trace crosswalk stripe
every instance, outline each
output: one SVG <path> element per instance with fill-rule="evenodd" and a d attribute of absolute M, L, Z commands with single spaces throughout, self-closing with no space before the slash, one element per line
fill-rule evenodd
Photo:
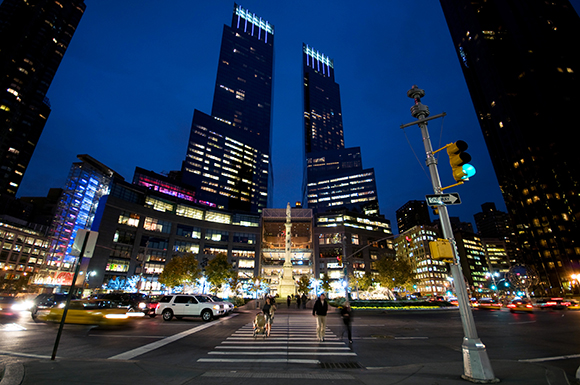
<path fill-rule="evenodd" d="M 238 349 L 278 349 L 282 348 L 299 350 L 297 349 L 312 350 L 351 350 L 347 347 L 328 347 L 306 346 L 282 346 L 276 345 L 278 346 L 216 346 L 216 349 L 229 349 L 233 350 Z"/>
<path fill-rule="evenodd" d="M 286 351 L 272 352 L 269 351 L 265 352 L 254 352 L 250 351 L 246 352 L 239 352 L 217 351 L 211 351 L 207 354 L 214 355 L 270 355 L 268 356 L 277 355 L 312 355 L 335 356 L 356 356 L 357 354 L 353 352 L 291 352 Z"/>
<path fill-rule="evenodd" d="M 328 326 L 325 332 L 325 341 L 318 341 L 316 330 L 316 319 L 307 319 L 294 321 L 289 317 L 280 316 L 271 327 L 270 336 L 261 335 L 254 335 L 253 322 L 245 324 L 235 331 L 212 350 L 208 352 L 206 357 L 199 358 L 196 362 L 205 363 L 269 363 L 320 364 L 320 357 L 353 357 L 357 356 L 344 341 L 336 336 Z M 283 358 L 279 356 L 287 356 Z"/>

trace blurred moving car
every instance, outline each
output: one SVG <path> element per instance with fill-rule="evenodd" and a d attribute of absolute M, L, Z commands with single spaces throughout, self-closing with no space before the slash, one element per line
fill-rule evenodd
<path fill-rule="evenodd" d="M 499 310 L 502 308 L 502 304 L 495 300 L 491 298 L 482 298 L 475 302 L 473 306 L 478 309 L 487 310 Z"/>
<path fill-rule="evenodd" d="M 126 325 L 131 321 L 125 309 L 119 308 L 111 301 L 99 299 L 92 300 L 72 300 L 67 311 L 65 323 L 70 324 L 80 324 L 104 326 L 117 326 Z M 36 319 L 40 321 L 53 322 L 60 322 L 63 316 L 64 307 L 54 307 L 47 310 L 42 310 L 38 312 Z"/>
<path fill-rule="evenodd" d="M 530 300 L 522 299 L 514 299 L 511 303 L 507 305 L 507 307 L 512 313 L 519 312 L 526 312 L 530 313 L 534 311 L 534 307 Z"/>
<path fill-rule="evenodd" d="M 32 302 L 32 306 L 30 307 L 31 315 L 34 320 L 39 310 L 44 310 L 49 309 L 53 307 L 64 307 L 67 299 L 68 293 L 55 293 L 47 294 L 49 293 L 44 293 L 38 295 Z M 71 299 L 77 299 L 77 296 L 73 295 Z"/>
<path fill-rule="evenodd" d="M 568 310 L 580 310 L 580 302 L 579 302 L 576 300 L 569 300 L 570 304 L 567 306 Z"/>
<path fill-rule="evenodd" d="M 10 295 L 6 295 L 0 294 L 0 318 L 14 317 L 18 316 L 18 310 L 14 309 L 16 302 L 15 297 Z"/>
<path fill-rule="evenodd" d="M 146 294 L 138 293 L 109 293 L 105 294 L 101 294 L 97 295 L 97 299 L 103 299 L 111 301 L 114 305 L 125 310 L 130 316 L 135 317 L 141 317 L 144 315 L 149 315 L 152 310 L 147 307 L 148 297 Z"/>
<path fill-rule="evenodd" d="M 562 298 L 551 298 L 549 299 L 542 299 L 538 300 L 536 306 L 541 309 L 558 310 L 563 310 L 567 309 L 569 304 L 570 304 L 570 301 L 565 300 Z"/>

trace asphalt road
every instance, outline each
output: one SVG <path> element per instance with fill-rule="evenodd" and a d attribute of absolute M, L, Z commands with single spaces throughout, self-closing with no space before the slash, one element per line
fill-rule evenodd
<path fill-rule="evenodd" d="M 158 365 L 186 365 L 190 367 L 200 366 L 206 369 L 252 370 L 277 369 L 306 370 L 319 365 L 337 365 L 375 369 L 419 363 L 462 362 L 461 346 L 463 333 L 458 310 L 432 311 L 354 311 L 352 345 L 342 336 L 343 328 L 337 313 L 329 315 L 327 337 L 322 344 L 315 340 L 315 320 L 310 310 L 290 310 L 277 312 L 271 336 L 266 339 L 253 337 L 251 324 L 255 311 L 244 311 L 207 323 L 195 318 L 164 322 L 160 317 L 137 319 L 130 328 L 102 329 L 76 325 L 66 325 L 57 352 L 57 357 L 70 358 L 135 359 Z M 532 314 L 513 314 L 505 310 L 498 311 L 473 310 L 479 336 L 486 347 L 490 359 L 546 363 L 564 369 L 572 383 L 580 363 L 580 311 L 545 311 Z M 0 354 L 47 358 L 51 356 L 57 331 L 56 325 L 33 322 L 28 313 L 22 313 L 19 318 L 12 320 L 0 319 Z"/>

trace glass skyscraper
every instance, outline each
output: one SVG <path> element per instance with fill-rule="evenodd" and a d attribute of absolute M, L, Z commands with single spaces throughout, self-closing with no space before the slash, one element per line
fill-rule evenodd
<path fill-rule="evenodd" d="M 570 44 L 580 38 L 580 19 L 568 0 L 541 1 L 483 0 L 440 0 L 460 65 L 467 83 L 471 96 L 509 214 L 514 224 L 524 263 L 535 266 L 541 277 L 540 285 L 546 295 L 571 289 L 571 275 L 580 273 L 580 171 L 574 137 L 577 120 L 573 112 L 580 103 L 578 73 L 580 69 L 580 59 Z"/>
<path fill-rule="evenodd" d="M 58 1 L 40 0 L 33 1 L 5 0 L 0 5 L 0 197 L 15 197 L 51 110 L 46 94 L 86 7 L 83 0 L 62 0 Z"/>
<path fill-rule="evenodd" d="M 334 60 L 303 43 L 303 79 L 305 166 L 303 188 L 303 205 L 319 213 L 346 209 L 370 215 L 379 215 L 379 210 L 374 169 L 363 169 L 360 147 L 345 148 L 339 85 L 334 81 Z"/>
<path fill-rule="evenodd" d="M 271 157 L 272 91 L 274 29 L 271 24 L 235 3 L 231 27 L 224 24 L 211 116 L 195 109 L 186 157 L 182 168 L 183 182 L 196 188 L 196 200 L 220 208 L 257 213 L 271 204 L 273 178 Z"/>

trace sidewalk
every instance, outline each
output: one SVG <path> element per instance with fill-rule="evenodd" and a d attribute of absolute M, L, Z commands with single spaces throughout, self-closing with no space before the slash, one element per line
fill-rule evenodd
<path fill-rule="evenodd" d="M 312 365 L 295 366 L 289 365 L 284 368 L 273 371 L 268 369 L 251 371 L 222 369 L 218 370 L 210 370 L 201 365 L 182 367 L 175 365 L 157 365 L 152 361 L 129 360 L 58 358 L 53 362 L 48 358 L 0 354 L 0 385 L 11 385 L 96 384 L 119 385 L 132 384 L 147 385 L 172 384 L 179 385 L 218 384 L 255 385 L 257 381 L 268 379 L 278 385 L 295 385 L 298 380 L 301 385 L 320 385 L 321 381 L 329 381 L 335 383 L 374 385 L 438 385 L 469 384 L 470 382 L 462 379 L 463 369 L 463 362 L 425 363 L 415 363 L 410 365 L 374 368 L 357 368 L 353 369 L 339 368 L 328 369 Z M 495 375 L 502 384 L 549 385 L 570 385 L 563 370 L 547 365 L 506 360 L 490 360 Z M 288 310 L 285 305 L 278 304 L 278 313 L 312 312 L 311 309 L 296 309 L 295 304 Z M 254 303 L 239 309 L 240 312 L 254 312 L 256 307 Z"/>
<path fill-rule="evenodd" d="M 285 371 L 239 371 L 217 370 L 205 371 L 202 367 L 194 368 L 160 365 L 153 365 L 149 362 L 134 360 L 128 361 L 99 359 L 89 360 L 59 359 L 55 360 L 0 356 L 0 369 L 4 374 L 0 385 L 106 384 L 117 385 L 127 385 L 138 384 L 143 385 L 176 384 L 183 385 L 236 383 L 236 385 L 255 385 L 257 380 L 269 379 L 277 384 L 295 384 L 297 380 L 303 385 L 318 384 L 325 380 L 335 383 L 342 380 L 346 384 L 385 385 L 449 385 L 470 383 L 460 377 L 463 370 L 461 362 L 451 362 L 440 364 L 417 364 L 372 370 L 364 369 L 289 369 Z M 500 379 L 500 384 L 537 385 L 569 385 L 563 370 L 540 365 L 508 361 L 492 361 L 492 365 L 496 377 Z"/>

